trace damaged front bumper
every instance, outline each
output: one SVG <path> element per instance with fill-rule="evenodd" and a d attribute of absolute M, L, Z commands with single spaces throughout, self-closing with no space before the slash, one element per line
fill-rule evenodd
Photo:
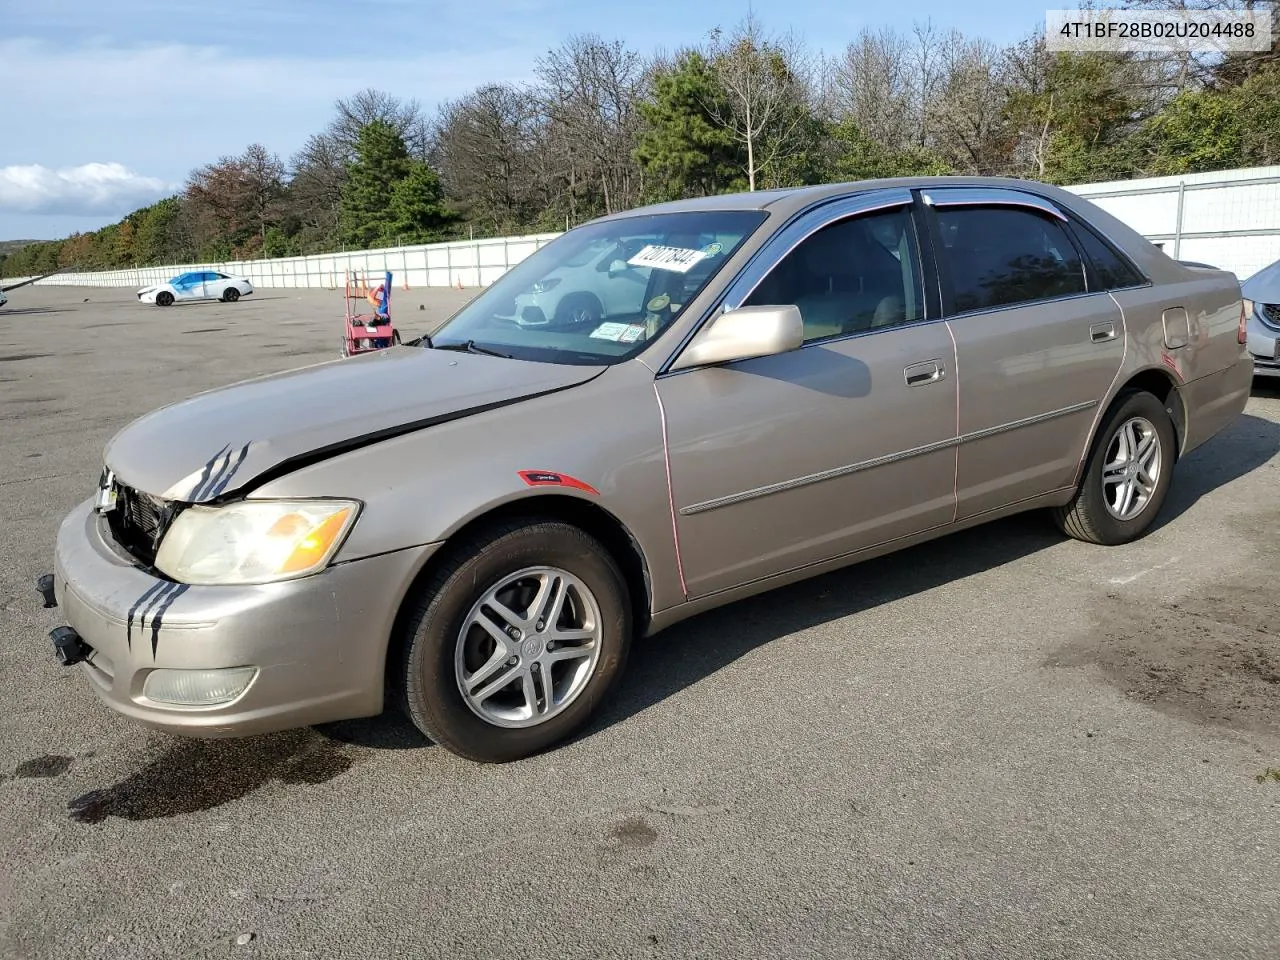
<path fill-rule="evenodd" d="M 104 704 L 141 723 L 177 734 L 208 737 L 249 735 L 380 713 L 383 704 L 385 655 L 396 612 L 407 588 L 436 545 L 428 545 L 335 565 L 311 577 L 254 586 L 189 586 L 156 577 L 117 546 L 90 499 L 76 507 L 59 528 L 53 577 L 37 585 L 47 602 L 59 605 L 67 626 L 51 636 L 60 661 L 79 668 Z"/>

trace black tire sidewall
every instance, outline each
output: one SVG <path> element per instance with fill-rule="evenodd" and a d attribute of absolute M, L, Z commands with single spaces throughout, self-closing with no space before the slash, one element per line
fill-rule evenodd
<path fill-rule="evenodd" d="M 603 310 L 595 297 L 590 294 L 572 294 L 560 303 L 557 307 L 555 321 L 559 325 L 566 325 L 579 326 L 578 322 L 573 319 L 572 315 L 575 309 L 579 306 L 586 308 L 593 314 L 592 318 L 581 325 L 585 326 L 599 322 L 603 316 Z"/>
<path fill-rule="evenodd" d="M 239 291 L 231 288 L 229 288 L 224 292 L 223 299 L 226 302 L 236 302 L 239 298 Z"/>
<path fill-rule="evenodd" d="M 536 753 L 564 739 L 585 724 L 623 672 L 629 651 L 632 619 L 627 588 L 617 565 L 595 540 L 577 528 L 558 522 L 537 522 L 502 534 L 479 550 L 459 558 L 429 601 L 409 623 L 403 677 L 404 702 L 413 721 L 434 739 L 463 756 L 488 762 L 506 762 Z M 602 614 L 602 648 L 595 672 L 575 701 L 560 714 L 540 725 L 524 728 L 503 728 L 487 723 L 468 707 L 457 685 L 454 662 L 456 642 L 464 618 L 481 595 L 502 578 L 523 568 L 544 565 L 559 567 L 582 579 L 594 596 Z"/>
<path fill-rule="evenodd" d="M 173 296 L 166 291 L 163 291 L 157 294 L 156 301 L 157 305 L 164 307 L 172 305 L 173 301 Z"/>
<path fill-rule="evenodd" d="M 1117 544 L 1129 542 L 1139 537 L 1149 529 L 1159 514 L 1172 481 L 1176 435 L 1172 422 L 1163 404 L 1152 394 L 1141 390 L 1120 398 L 1107 417 L 1098 435 L 1083 481 L 1083 487 L 1090 523 L 1107 544 Z M 1161 446 L 1160 474 L 1153 494 L 1145 509 L 1138 516 L 1126 521 L 1114 517 L 1107 508 L 1102 485 L 1102 475 L 1108 451 L 1119 426 L 1134 416 L 1142 416 L 1156 427 Z"/>

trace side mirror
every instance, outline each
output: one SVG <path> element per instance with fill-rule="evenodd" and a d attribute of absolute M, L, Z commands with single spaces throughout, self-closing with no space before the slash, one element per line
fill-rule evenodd
<path fill-rule="evenodd" d="M 620 259 L 616 259 L 611 261 L 608 268 L 608 273 L 610 277 L 616 276 L 618 274 L 624 272 L 628 269 L 628 264 L 624 261 Z"/>
<path fill-rule="evenodd" d="M 780 354 L 799 348 L 804 338 L 802 317 L 798 307 L 791 305 L 741 307 L 719 315 L 708 328 L 701 331 L 677 359 L 671 370 Z"/>

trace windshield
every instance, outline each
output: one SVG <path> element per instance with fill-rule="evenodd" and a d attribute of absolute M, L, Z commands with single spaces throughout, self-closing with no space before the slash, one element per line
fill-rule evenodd
<path fill-rule="evenodd" d="M 664 331 L 766 217 L 760 211 L 705 211 L 646 215 L 582 226 L 566 233 L 516 265 L 432 335 L 431 344 L 437 348 L 470 349 L 522 359 L 571 364 L 612 364 L 633 356 Z"/>

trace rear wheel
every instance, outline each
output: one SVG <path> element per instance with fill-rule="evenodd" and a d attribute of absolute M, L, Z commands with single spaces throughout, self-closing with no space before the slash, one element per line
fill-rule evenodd
<path fill-rule="evenodd" d="M 1097 434 L 1079 490 L 1070 503 L 1053 511 L 1054 519 L 1065 533 L 1081 541 L 1107 545 L 1123 544 L 1139 538 L 1151 527 L 1166 497 L 1171 481 L 1177 439 L 1172 422 L 1162 402 L 1149 392 L 1135 390 L 1122 393 L 1112 405 Z"/>
<path fill-rule="evenodd" d="M 225 302 L 229 302 L 233 303 L 239 300 L 240 292 L 235 288 L 227 288 L 224 292 L 222 299 Z"/>
<path fill-rule="evenodd" d="M 156 294 L 155 301 L 156 305 L 164 307 L 171 306 L 174 302 L 174 298 L 173 294 L 167 291 L 161 291 Z"/>
<path fill-rule="evenodd" d="M 506 762 L 528 756 L 559 742 L 584 725 L 624 669 L 631 638 L 632 621 L 628 591 L 616 563 L 600 543 L 580 529 L 558 521 L 518 521 L 488 529 L 459 548 L 437 574 L 410 600 L 402 645 L 403 698 L 409 717 L 429 738 L 463 757 L 482 762 Z"/>

